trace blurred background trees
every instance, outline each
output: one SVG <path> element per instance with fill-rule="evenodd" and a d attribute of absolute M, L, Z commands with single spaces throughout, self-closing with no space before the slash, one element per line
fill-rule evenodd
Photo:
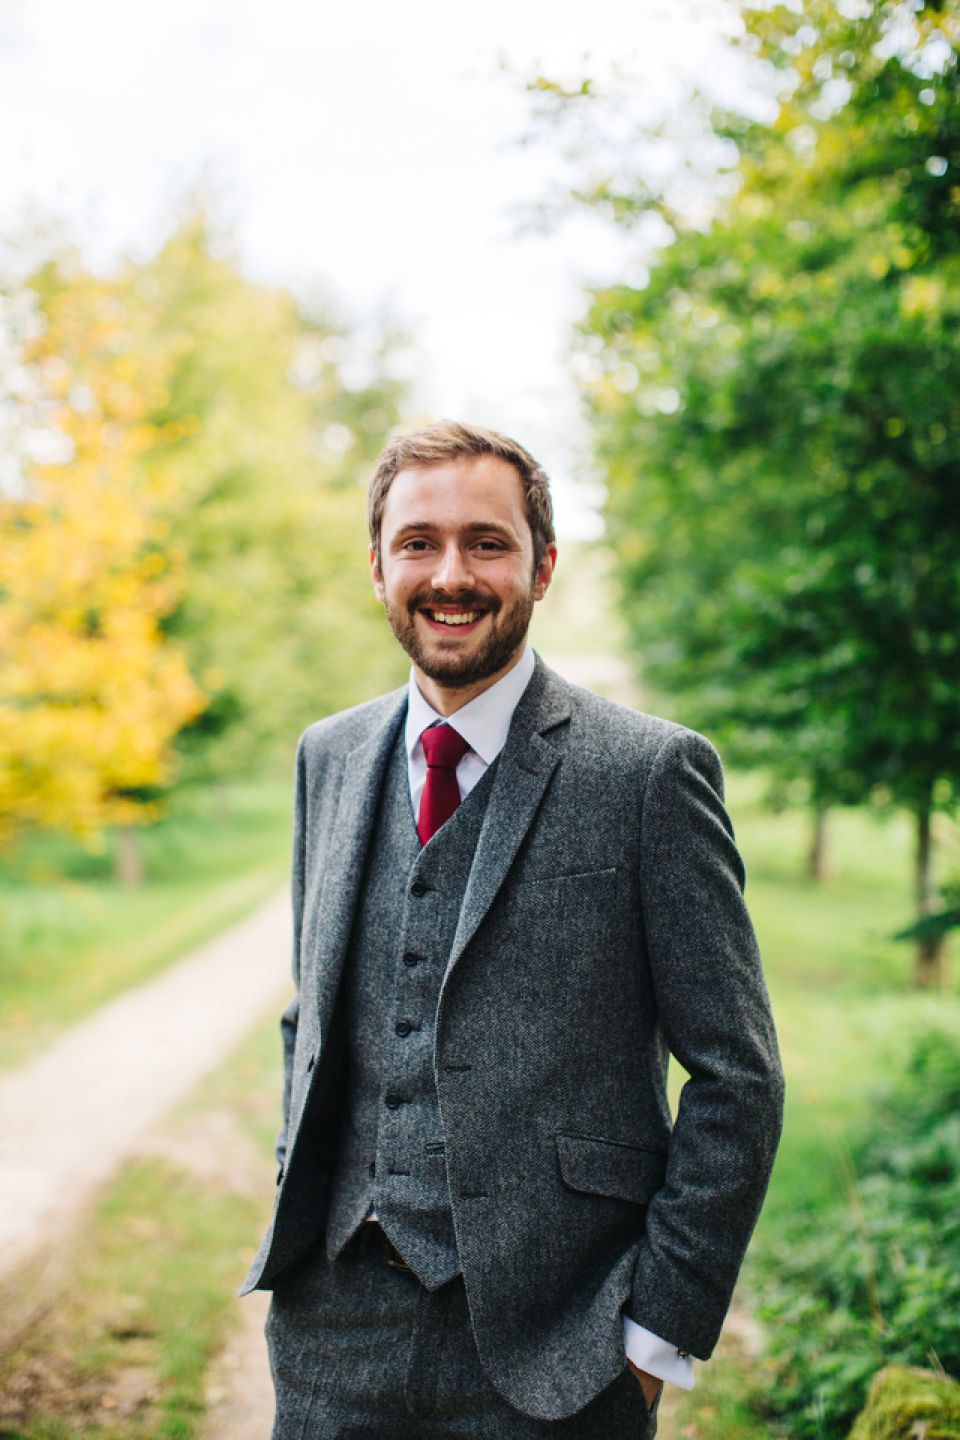
<path fill-rule="evenodd" d="M 136 880 L 139 866 L 132 827 L 149 822 L 173 780 L 217 780 L 258 774 L 289 752 L 300 729 L 312 719 L 388 687 L 400 673 L 365 573 L 365 469 L 397 421 L 404 381 L 392 377 L 404 338 L 383 332 L 364 355 L 332 315 L 299 306 L 290 293 L 249 282 L 198 208 L 192 206 L 158 255 L 106 279 L 91 274 L 69 249 L 48 260 L 3 297 L 6 463 L 0 495 L 0 807 L 7 838 L 26 825 L 94 835 L 105 826 L 120 826 L 119 867 Z"/>
<path fill-rule="evenodd" d="M 917 984 L 940 984 L 942 935 L 931 868 L 931 813 L 956 802 L 960 778 L 960 102 L 957 89 L 958 7 L 795 0 L 792 4 L 746 10 L 744 45 L 765 69 L 767 89 L 778 98 L 776 119 L 712 114 L 705 135 L 725 169 L 710 193 L 685 191 L 686 207 L 630 171 L 628 156 L 606 174 L 602 149 L 585 146 L 578 200 L 631 227 L 656 215 L 668 234 L 645 285 L 615 285 L 596 292 L 576 354 L 609 497 L 606 512 L 631 639 L 648 684 L 674 701 L 677 717 L 716 736 L 734 762 L 766 769 L 776 798 L 807 796 L 817 820 L 810 869 L 822 861 L 822 820 L 827 806 L 876 799 L 908 807 L 916 818 Z M 539 82 L 556 119 L 612 103 L 590 85 L 565 90 Z"/>
<path fill-rule="evenodd" d="M 223 778 L 261 768 L 311 720 L 389 686 L 398 670 L 364 569 L 366 469 L 397 421 L 402 385 L 389 377 L 390 340 L 370 357 L 356 357 L 332 317 L 306 312 L 288 292 L 250 283 L 219 249 L 202 212 L 189 217 L 152 264 L 125 277 L 130 300 L 151 311 L 154 334 L 170 360 L 166 392 L 153 419 L 159 434 L 170 438 L 145 460 L 169 496 L 166 518 L 172 542 L 182 547 L 185 586 L 167 625 L 208 695 L 207 706 L 179 740 L 185 776 Z M 350 358 L 363 370 L 348 390 L 340 369 Z"/>
<path fill-rule="evenodd" d="M 91 833 L 108 824 L 140 823 L 153 813 L 148 799 L 171 779 L 171 740 L 205 703 L 179 650 L 161 630 L 182 589 L 182 566 L 162 543 L 161 492 L 142 469 L 144 454 L 156 443 L 149 415 L 156 407 L 164 378 L 162 358 L 129 329 L 118 345 L 120 305 L 112 287 L 78 270 L 46 266 L 21 295 L 22 347 L 8 376 L 35 459 L 5 489 L 0 534 L 0 644 L 4 658 L 0 718 L 0 802 L 6 834 L 27 823 Z"/>

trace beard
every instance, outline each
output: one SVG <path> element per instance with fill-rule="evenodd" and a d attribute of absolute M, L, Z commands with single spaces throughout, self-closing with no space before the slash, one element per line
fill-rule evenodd
<path fill-rule="evenodd" d="M 476 591 L 461 592 L 453 596 L 429 589 L 419 592 L 404 605 L 394 602 L 388 594 L 385 601 L 385 611 L 393 632 L 415 666 L 436 683 L 451 687 L 468 686 L 487 680 L 506 667 L 525 639 L 534 608 L 534 588 L 531 583 L 529 591 L 506 606 L 499 598 Z M 441 636 L 431 646 L 416 630 L 415 617 L 417 611 L 446 605 L 455 604 L 491 615 L 491 628 L 481 645 L 469 653 L 454 649 L 444 650 Z"/>

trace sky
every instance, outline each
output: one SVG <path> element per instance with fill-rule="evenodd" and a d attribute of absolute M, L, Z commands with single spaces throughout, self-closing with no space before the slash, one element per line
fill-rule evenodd
<path fill-rule="evenodd" d="M 597 534 L 596 491 L 588 485 L 587 437 L 566 360 L 571 326 L 584 307 L 585 286 L 625 276 L 637 259 L 630 242 L 585 215 L 544 236 L 524 224 L 532 206 L 564 178 L 562 165 L 551 145 L 520 143 L 531 128 L 531 106 L 521 81 L 537 72 L 568 80 L 626 69 L 638 109 L 652 118 L 677 108 L 695 84 L 723 97 L 744 83 L 724 39 L 737 24 L 726 0 L 486 0 L 482 7 L 443 0 L 136 0 L 0 0 L 0 233 L 11 233 L 31 217 L 57 217 L 91 262 L 105 271 L 125 253 L 144 258 L 159 246 L 190 189 L 205 188 L 249 275 L 308 294 L 325 293 L 348 319 L 362 327 L 389 315 L 411 332 L 420 358 L 410 418 L 454 416 L 508 431 L 534 451 L 553 477 L 560 533 L 575 537 Z"/>

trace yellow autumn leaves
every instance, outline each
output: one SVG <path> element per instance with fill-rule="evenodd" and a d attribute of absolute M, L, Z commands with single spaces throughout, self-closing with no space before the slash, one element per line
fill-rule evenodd
<path fill-rule="evenodd" d="M 0 655 L 0 815 L 7 833 L 24 821 L 84 831 L 148 818 L 143 793 L 169 781 L 171 738 L 205 703 L 180 651 L 163 636 L 159 625 L 177 603 L 181 582 L 174 559 L 156 547 L 158 498 L 140 459 L 154 441 L 147 417 L 162 382 L 157 361 L 118 325 L 116 304 L 108 286 L 85 274 L 37 303 L 33 333 L 22 349 L 17 398 L 33 409 L 34 433 L 59 438 L 65 464 L 25 463 L 18 496 L 4 496 L 0 544 Z"/>
<path fill-rule="evenodd" d="M 350 696 L 353 680 L 381 663 L 369 605 L 352 560 L 362 558 L 362 493 L 353 480 L 396 419 L 398 387 L 374 372 L 360 389 L 346 390 L 334 365 L 313 368 L 307 384 L 297 384 L 296 357 L 306 341 L 320 344 L 330 325 L 302 316 L 290 295 L 254 286 L 229 262 L 214 256 L 203 224 L 195 219 L 180 230 L 149 266 L 129 266 L 111 281 L 89 274 L 72 255 L 47 264 L 0 304 L 0 404 L 0 833 L 6 839 L 32 824 L 84 833 L 150 820 L 184 753 L 196 775 L 255 765 L 280 735 L 288 745 L 300 725 Z M 335 425 L 348 437 L 347 453 L 323 456 L 315 436 Z"/>

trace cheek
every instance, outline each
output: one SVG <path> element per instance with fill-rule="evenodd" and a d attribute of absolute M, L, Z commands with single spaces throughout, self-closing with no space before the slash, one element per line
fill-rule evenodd
<path fill-rule="evenodd" d="M 414 596 L 428 584 L 418 570 L 414 574 L 413 567 L 397 567 L 389 572 L 386 580 L 381 579 L 381 590 L 384 601 L 394 606 L 406 607 Z"/>
<path fill-rule="evenodd" d="M 533 593 L 532 567 L 520 566 L 505 568 L 497 574 L 489 576 L 489 583 L 505 601 L 516 601 L 525 599 Z"/>

